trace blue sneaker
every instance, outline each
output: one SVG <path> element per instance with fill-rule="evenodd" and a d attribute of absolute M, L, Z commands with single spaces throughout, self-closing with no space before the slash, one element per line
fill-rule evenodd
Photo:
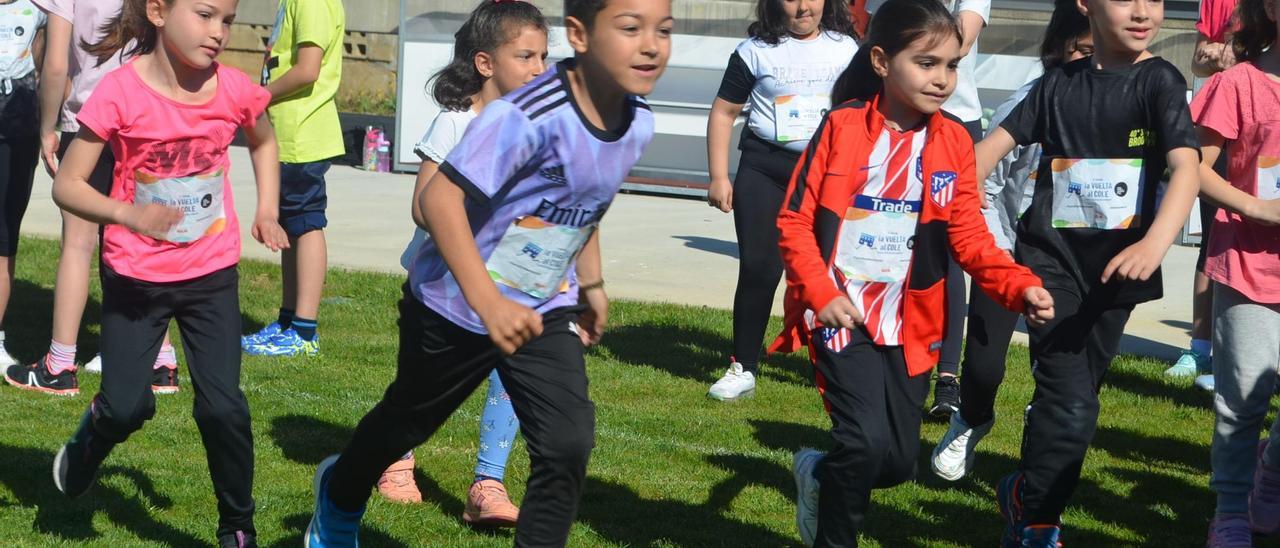
<path fill-rule="evenodd" d="M 814 476 L 814 470 L 825 454 L 811 448 L 803 448 L 793 456 L 793 472 L 797 488 L 797 510 L 796 519 L 798 531 L 805 546 L 813 546 L 815 543 L 818 524 L 819 482 Z"/>
<path fill-rule="evenodd" d="M 265 342 L 245 348 L 247 354 L 257 356 L 293 356 L 302 355 L 313 356 L 319 354 L 319 335 L 310 341 L 304 340 L 294 329 L 290 328 L 279 333 Z"/>
<path fill-rule="evenodd" d="M 1021 546 L 1035 548 L 1060 548 L 1063 544 L 1059 541 L 1061 534 L 1061 530 L 1059 526 L 1051 525 L 1035 525 L 1022 528 L 1022 533 Z"/>
<path fill-rule="evenodd" d="M 357 548 L 359 525 L 365 509 L 356 512 L 345 512 L 335 507 L 328 497 L 327 486 L 333 465 L 338 460 L 338 455 L 332 455 L 323 460 L 319 465 L 314 478 L 315 506 L 313 515 L 304 536 L 304 548 Z"/>
<path fill-rule="evenodd" d="M 1175 363 L 1175 364 L 1164 371 L 1164 375 L 1172 377 L 1189 377 L 1198 375 L 1211 374 L 1212 372 L 1211 358 L 1190 350 L 1182 351 L 1180 358 Z"/>
<path fill-rule="evenodd" d="M 264 343 L 273 337 L 279 334 L 282 330 L 278 322 L 272 322 L 257 332 L 249 335 L 242 336 L 241 341 L 242 349 L 247 351 L 250 347 L 259 345 Z"/>
<path fill-rule="evenodd" d="M 1062 546 L 1060 541 L 1061 529 L 1056 525 L 1030 525 L 1026 522 L 1022 501 L 1022 491 L 1024 484 L 1024 475 L 1020 472 L 1015 472 L 1002 479 L 997 485 L 996 496 L 999 510 L 1007 522 L 1001 540 L 1001 547 L 1006 548 L 1026 547 L 1039 548 L 1058 548 Z"/>

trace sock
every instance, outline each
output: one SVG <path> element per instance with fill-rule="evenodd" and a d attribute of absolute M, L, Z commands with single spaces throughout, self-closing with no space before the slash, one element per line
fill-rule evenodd
<path fill-rule="evenodd" d="M 153 366 L 153 369 L 170 368 L 176 368 L 177 362 L 175 348 L 170 344 L 164 344 L 159 353 Z"/>
<path fill-rule="evenodd" d="M 291 328 L 295 330 L 301 338 L 307 341 L 311 341 L 315 339 L 318 325 L 316 320 L 310 319 L 305 319 L 298 317 L 294 317 L 291 323 Z"/>
<path fill-rule="evenodd" d="M 50 349 L 47 355 L 46 366 L 51 374 L 57 375 L 67 371 L 76 371 L 76 366 L 74 361 L 76 353 L 76 344 L 68 345 L 60 343 L 56 341 L 51 341 Z"/>
<path fill-rule="evenodd" d="M 1202 339 L 1196 339 L 1192 338 L 1190 350 L 1196 354 L 1207 357 L 1211 356 L 1212 348 L 1212 344 L 1210 340 Z M 0 339 L 0 343 L 2 343 L 2 339 Z"/>
<path fill-rule="evenodd" d="M 291 325 L 295 317 L 295 311 L 291 309 L 281 308 L 280 307 L 278 315 L 277 324 L 280 326 L 281 330 L 288 329 Z"/>
<path fill-rule="evenodd" d="M 496 481 L 502 484 L 502 480 L 498 478 L 494 478 L 489 476 L 483 475 L 476 475 L 473 481 L 473 484 L 481 481 L 488 480 Z"/>
<path fill-rule="evenodd" d="M 749 372 L 755 377 L 759 377 L 759 363 L 747 363 L 743 362 L 742 365 L 744 372 Z"/>

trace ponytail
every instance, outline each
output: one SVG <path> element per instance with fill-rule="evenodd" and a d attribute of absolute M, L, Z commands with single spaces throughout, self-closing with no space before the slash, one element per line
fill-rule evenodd
<path fill-rule="evenodd" d="M 155 50 L 158 39 L 158 32 L 147 16 L 147 0 L 123 0 L 120 12 L 99 28 L 102 38 L 97 42 L 92 44 L 82 39 L 79 45 L 83 50 L 97 58 L 97 66 L 100 66 L 113 56 L 120 52 L 125 57 L 148 54 Z M 164 0 L 166 4 L 171 4 L 173 0 Z"/>
<path fill-rule="evenodd" d="M 1236 58 L 1239 62 L 1256 61 L 1264 51 L 1275 45 L 1277 38 L 1276 23 L 1267 16 L 1267 4 L 1276 0 L 1240 0 L 1235 13 L 1238 23 L 1238 28 L 1232 36 L 1231 45 Z"/>
<path fill-rule="evenodd" d="M 854 99 L 868 101 L 883 90 L 883 80 L 875 71 L 871 61 L 871 51 L 878 47 L 891 57 L 906 49 L 916 40 L 931 35 L 936 39 L 956 39 L 962 43 L 963 39 L 957 22 L 939 0 L 889 0 L 878 9 L 871 21 L 868 33 L 850 64 L 837 80 L 832 89 L 833 104 L 837 105 Z"/>

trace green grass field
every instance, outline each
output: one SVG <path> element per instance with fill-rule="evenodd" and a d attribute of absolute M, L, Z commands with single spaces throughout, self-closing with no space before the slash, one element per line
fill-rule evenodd
<path fill-rule="evenodd" d="M 616 301 L 609 334 L 587 358 L 598 415 L 597 445 L 571 546 L 797 546 L 790 455 L 801 446 L 828 447 L 827 422 L 805 358 L 798 354 L 767 360 L 756 399 L 728 405 L 706 399 L 706 387 L 721 373 L 730 344 L 730 313 L 720 310 Z M 0 546 L 118 546 L 211 544 L 217 516 L 203 452 L 190 411 L 193 393 L 184 374 L 181 394 L 159 398 L 157 417 L 110 456 L 98 485 L 82 498 L 68 502 L 56 492 L 49 473 L 54 453 L 72 431 L 98 385 L 97 377 L 82 372 L 82 395 L 65 399 L 0 387 Z M 298 546 L 312 508 L 311 477 L 318 461 L 343 447 L 355 423 L 378 399 L 394 372 L 396 305 L 401 277 L 335 270 L 330 276 L 322 313 L 323 356 L 306 360 L 245 358 L 242 382 L 253 412 L 256 450 L 257 529 L 262 546 Z M 1161 377 L 1162 363 L 1128 356 L 1116 361 L 1104 390 L 1102 421 L 1066 522 L 1066 541 L 1075 546 L 1202 546 L 1214 498 L 1209 488 L 1210 395 Z M 993 500 L 993 483 L 1016 466 L 1022 410 L 1032 393 L 1026 348 L 1014 347 L 998 405 L 998 425 L 980 447 L 976 473 L 953 485 L 928 473 L 927 454 L 945 427 L 931 422 L 923 429 L 919 481 L 877 492 L 863 538 L 869 546 L 995 546 L 1002 524 Z M 402 506 L 374 499 L 365 518 L 362 540 L 366 546 L 508 546 L 511 533 L 470 531 L 459 519 L 475 459 L 481 393 L 474 396 L 416 455 L 424 505 Z M 50 240 L 26 239 L 6 325 L 9 350 L 22 360 L 35 360 L 48 343 L 57 244 Z M 278 267 L 251 261 L 241 265 L 244 329 L 256 329 L 273 318 L 278 301 Z M 80 342 L 82 356 L 90 356 L 98 344 L 99 293 L 95 282 Z M 506 481 L 517 503 L 523 496 L 528 464 L 521 441 L 513 455 Z"/>

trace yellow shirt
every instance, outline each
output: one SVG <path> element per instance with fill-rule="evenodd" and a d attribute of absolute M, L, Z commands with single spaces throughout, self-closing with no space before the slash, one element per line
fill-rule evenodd
<path fill-rule="evenodd" d="M 263 85 L 279 78 L 294 66 L 299 46 L 310 44 L 322 48 L 324 52 L 318 79 L 312 84 L 287 97 L 278 99 L 267 109 L 278 139 L 280 161 L 287 163 L 307 163 L 329 159 L 345 153 L 335 99 L 341 81 L 345 28 L 345 13 L 341 0 L 280 0 L 276 23 L 270 40 L 262 77 Z"/>

